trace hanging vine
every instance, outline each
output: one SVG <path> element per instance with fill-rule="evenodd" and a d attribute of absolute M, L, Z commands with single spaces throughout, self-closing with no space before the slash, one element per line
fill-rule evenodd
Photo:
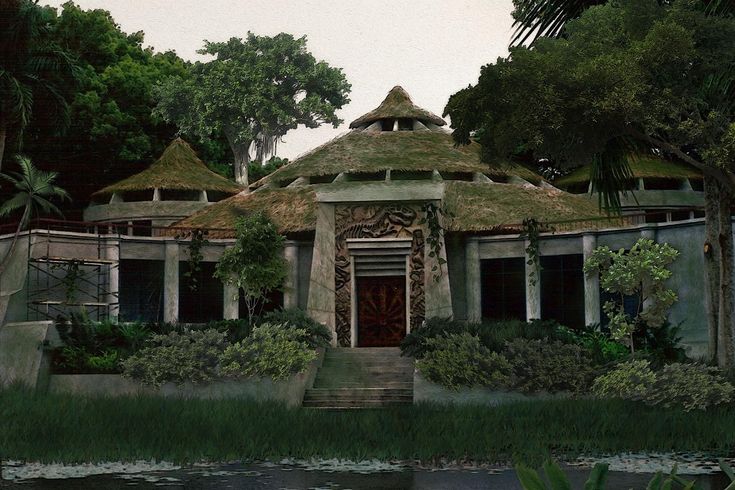
<path fill-rule="evenodd" d="M 432 202 L 427 202 L 423 207 L 424 217 L 417 223 L 421 225 L 426 225 L 428 233 L 426 239 L 427 244 L 430 248 L 429 257 L 435 258 L 436 262 L 431 269 L 434 274 L 434 281 L 438 282 L 443 274 L 443 267 L 447 262 L 441 255 L 443 244 L 443 227 L 440 220 L 451 216 L 446 210 Z"/>
<path fill-rule="evenodd" d="M 198 229 L 193 229 L 190 238 L 188 245 L 188 252 L 189 258 L 188 265 L 188 269 L 184 274 L 188 281 L 188 286 L 191 291 L 197 291 L 199 284 L 199 274 L 201 271 L 201 263 L 203 259 L 202 249 L 209 243 L 206 237 L 208 233 L 206 230 Z"/>
<path fill-rule="evenodd" d="M 541 222 L 534 218 L 525 218 L 522 223 L 522 230 L 518 237 L 522 239 L 529 240 L 525 250 L 527 258 L 526 264 L 532 267 L 528 277 L 529 285 L 536 286 L 541 271 L 540 260 L 540 234 L 543 227 Z"/>
<path fill-rule="evenodd" d="M 76 259 L 72 259 L 63 264 L 52 265 L 50 269 L 54 270 L 63 269 L 65 272 L 64 277 L 60 279 L 61 285 L 63 286 L 65 294 L 65 303 L 70 304 L 75 302 L 78 289 L 78 283 L 83 274 L 80 268 L 81 260 Z"/>

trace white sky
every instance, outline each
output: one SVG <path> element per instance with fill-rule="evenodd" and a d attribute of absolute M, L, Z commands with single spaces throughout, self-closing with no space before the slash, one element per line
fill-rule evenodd
<path fill-rule="evenodd" d="M 477 80 L 481 66 L 507 54 L 512 22 L 512 0 L 208 0 L 75 0 L 83 9 L 100 8 L 109 10 L 124 32 L 145 31 L 145 43 L 158 51 L 173 50 L 187 60 L 202 58 L 195 52 L 202 47 L 203 40 L 222 41 L 234 36 L 244 37 L 248 31 L 265 36 L 287 31 L 297 37 L 307 35 L 307 47 L 317 59 L 323 59 L 332 66 L 341 67 L 352 86 L 349 103 L 338 114 L 345 122 L 340 128 L 322 127 L 315 129 L 302 128 L 289 132 L 279 146 L 278 156 L 292 158 L 346 131 L 349 122 L 376 107 L 394 85 L 401 85 L 407 90 L 416 104 L 440 115 L 451 94 Z M 58 7 L 67 0 L 47 0 L 41 3 Z"/>

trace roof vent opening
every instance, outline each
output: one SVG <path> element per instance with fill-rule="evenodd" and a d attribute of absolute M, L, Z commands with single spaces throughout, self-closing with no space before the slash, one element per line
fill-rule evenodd
<path fill-rule="evenodd" d="M 309 184 L 325 184 L 332 183 L 337 176 L 337 174 L 329 174 L 325 175 L 318 175 L 309 177 Z"/>
<path fill-rule="evenodd" d="M 161 201 L 199 201 L 201 196 L 201 191 L 197 190 L 175 189 L 161 189 Z"/>
<path fill-rule="evenodd" d="M 390 180 L 397 181 L 407 181 L 428 180 L 432 180 L 434 174 L 430 171 L 414 171 L 396 170 L 392 170 L 390 176 Z"/>
<path fill-rule="evenodd" d="M 409 118 L 402 118 L 398 119 L 398 130 L 401 131 L 412 131 L 413 129 L 413 120 Z"/>
<path fill-rule="evenodd" d="M 703 192 L 704 188 L 703 183 L 703 179 L 698 179 L 690 178 L 689 181 L 693 191 L 702 192 Z"/>
<path fill-rule="evenodd" d="M 393 131 L 394 129 L 395 123 L 395 119 L 394 119 L 386 118 L 388 119 L 384 119 L 381 121 L 382 127 L 382 131 Z"/>
<path fill-rule="evenodd" d="M 207 191 L 207 194 L 208 202 L 212 203 L 214 202 L 218 202 L 227 198 L 231 196 L 232 195 L 224 192 L 212 191 Z"/>
<path fill-rule="evenodd" d="M 152 201 L 154 192 L 152 189 L 145 189 L 147 190 L 131 191 L 126 191 L 122 192 L 122 197 L 125 202 L 135 202 Z"/>
<path fill-rule="evenodd" d="M 351 182 L 366 182 L 385 181 L 386 175 L 386 171 L 379 171 L 381 172 L 363 173 L 349 173 L 345 174 L 345 180 Z"/>
<path fill-rule="evenodd" d="M 444 172 L 440 171 L 440 174 L 443 180 L 464 181 L 469 182 L 473 182 L 473 174 L 469 172 Z"/>
<path fill-rule="evenodd" d="M 644 178 L 644 186 L 645 190 L 679 190 L 682 186 L 681 179 L 663 178 Z"/>

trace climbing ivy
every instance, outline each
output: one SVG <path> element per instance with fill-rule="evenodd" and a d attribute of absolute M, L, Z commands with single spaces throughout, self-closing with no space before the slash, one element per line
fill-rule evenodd
<path fill-rule="evenodd" d="M 430 249 L 428 256 L 436 259 L 436 264 L 431 268 L 434 273 L 434 281 L 438 282 L 442 276 L 443 272 L 442 267 L 448 262 L 440 256 L 443 244 L 443 228 L 441 222 L 441 217 L 449 217 L 450 215 L 446 210 L 438 206 L 432 202 L 427 202 L 423 207 L 423 211 L 424 217 L 417 223 L 421 225 L 426 225 L 428 234 L 427 233 L 426 242 Z"/>
<path fill-rule="evenodd" d="M 540 234 L 543 227 L 541 222 L 534 218 L 525 218 L 522 223 L 522 230 L 518 237 L 528 241 L 525 251 L 528 258 L 526 264 L 532 267 L 528 277 L 529 285 L 536 286 L 541 271 L 540 260 Z"/>
<path fill-rule="evenodd" d="M 60 279 L 61 285 L 63 286 L 65 294 L 65 303 L 69 304 L 75 302 L 78 289 L 78 281 L 84 275 L 80 269 L 81 260 L 76 259 L 72 259 L 62 264 L 55 264 L 50 267 L 53 270 L 63 269 L 65 272 L 64 277 Z"/>
<path fill-rule="evenodd" d="M 193 229 L 190 238 L 188 245 L 189 258 L 188 265 L 188 271 L 183 274 L 188 280 L 188 285 L 191 291 L 196 291 L 199 285 L 198 280 L 199 274 L 201 270 L 201 264 L 203 257 L 202 248 L 209 243 L 206 237 L 208 233 L 206 230 L 198 229 Z"/>

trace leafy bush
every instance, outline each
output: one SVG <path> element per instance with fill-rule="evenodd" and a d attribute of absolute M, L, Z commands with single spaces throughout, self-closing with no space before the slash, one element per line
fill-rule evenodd
<path fill-rule="evenodd" d="M 252 331 L 252 327 L 248 321 L 244 319 L 225 319 L 221 320 L 216 320 L 208 322 L 203 329 L 214 329 L 221 333 L 225 333 L 228 342 L 232 343 L 240 341 L 250 335 Z"/>
<path fill-rule="evenodd" d="M 312 348 L 322 347 L 326 347 L 330 345 L 332 338 L 332 333 L 328 328 L 310 317 L 302 310 L 296 308 L 282 309 L 267 313 L 260 318 L 259 324 L 275 324 L 282 325 L 288 328 L 302 330 L 307 333 L 301 340 L 305 342 Z"/>
<path fill-rule="evenodd" d="M 488 321 L 480 323 L 476 323 L 440 318 L 431 318 L 426 320 L 422 326 L 405 337 L 401 344 L 401 348 L 403 355 L 419 358 L 423 357 L 427 351 L 427 340 L 450 334 L 468 333 L 479 337 L 481 343 L 491 351 L 500 352 L 504 349 L 505 342 L 516 338 L 557 340 L 567 343 L 573 341 L 569 330 L 550 320 L 534 320 L 527 322 L 518 320 L 502 321 Z"/>
<path fill-rule="evenodd" d="M 657 372 L 656 380 L 646 398 L 646 403 L 653 405 L 660 405 L 666 408 L 674 406 L 681 406 L 687 411 L 695 409 L 702 410 L 731 401 L 735 388 L 721 376 L 718 369 L 697 364 L 687 364 L 675 363 L 663 367 L 663 369 Z"/>
<path fill-rule="evenodd" d="M 588 352 L 580 346 L 563 343 L 559 341 L 547 341 L 519 338 L 506 343 L 504 354 L 512 366 L 516 382 L 515 387 L 523 392 L 533 392 L 544 391 L 551 392 L 566 391 L 577 393 L 586 391 L 594 379 L 596 371 Z"/>
<path fill-rule="evenodd" d="M 665 364 L 676 362 L 684 362 L 689 361 L 684 348 L 679 344 L 682 338 L 678 335 L 682 324 L 672 325 L 667 319 L 660 327 L 651 327 L 644 323 L 639 330 L 633 334 L 635 347 L 638 351 L 644 353 L 644 357 L 650 360 L 654 366 L 659 367 Z"/>
<path fill-rule="evenodd" d="M 220 357 L 221 367 L 221 373 L 226 376 L 239 377 L 257 376 L 262 377 L 270 377 L 274 380 L 282 380 L 293 374 L 305 371 L 311 361 L 316 358 L 316 354 L 304 339 L 309 336 L 305 330 L 292 328 L 281 324 L 266 324 L 254 328 L 251 336 L 238 343 L 228 346 Z"/>
<path fill-rule="evenodd" d="M 614 369 L 596 378 L 593 384 L 592 391 L 598 398 L 619 398 L 631 400 L 645 400 L 648 392 L 656 380 L 656 375 L 650 367 L 650 362 L 646 360 L 633 360 L 621 363 Z"/>
<path fill-rule="evenodd" d="M 583 329 L 574 331 L 566 328 L 568 334 L 567 343 L 577 344 L 587 350 L 595 364 L 607 364 L 613 362 L 619 362 L 629 357 L 629 349 L 623 344 L 613 339 L 606 333 L 600 331 L 595 327 L 590 327 Z M 565 329 L 564 326 L 559 328 Z"/>
<path fill-rule="evenodd" d="M 426 340 L 426 354 L 417 363 L 417 368 L 430 380 L 452 389 L 457 389 L 461 386 L 471 386 L 506 387 L 510 385 L 511 366 L 506 358 L 497 353 L 491 352 L 488 348 L 481 344 L 478 337 L 465 332 L 450 334 Z"/>
<path fill-rule="evenodd" d="M 593 393 L 600 398 L 618 398 L 642 401 L 649 405 L 669 408 L 677 406 L 681 407 L 686 411 L 701 410 L 732 401 L 735 387 L 724 378 L 718 369 L 697 364 L 676 363 L 665 366 L 657 372 L 650 370 L 650 362 L 646 360 L 639 360 L 620 364 L 616 369 L 597 378 L 593 386 Z"/>
<path fill-rule="evenodd" d="M 217 375 L 218 360 L 226 345 L 225 334 L 212 329 L 198 331 L 172 332 L 166 335 L 154 335 L 150 342 L 150 346 L 144 348 L 122 362 L 124 375 L 150 385 L 157 386 L 167 382 L 173 382 L 180 384 L 187 381 L 195 382 L 209 382 Z"/>

